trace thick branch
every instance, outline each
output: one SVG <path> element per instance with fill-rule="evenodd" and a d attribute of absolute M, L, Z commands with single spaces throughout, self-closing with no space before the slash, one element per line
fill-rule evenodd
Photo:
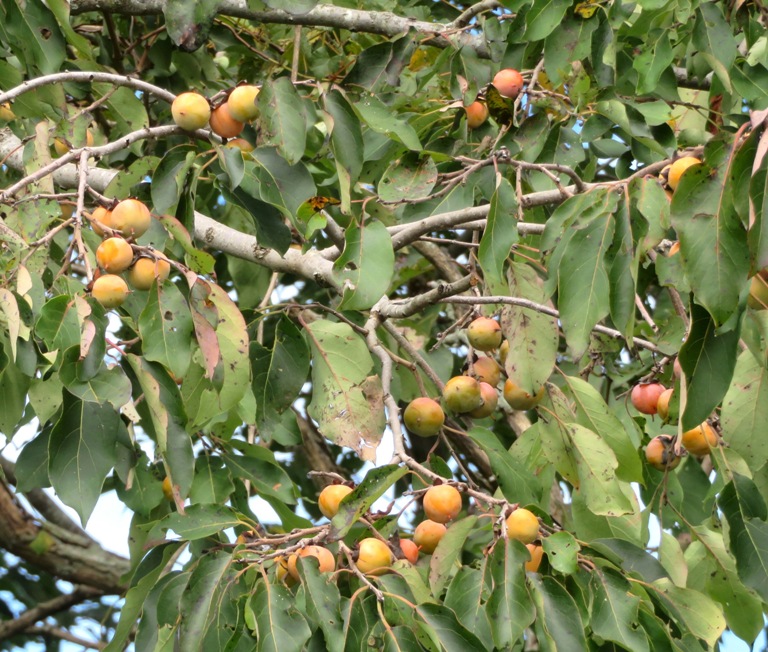
<path fill-rule="evenodd" d="M 128 560 L 105 550 L 92 540 L 49 523 L 41 525 L 27 513 L 4 480 L 0 480 L 0 546 L 54 576 L 81 585 L 92 587 L 107 594 L 121 594 L 126 588 L 120 578 L 131 569 Z"/>
<path fill-rule="evenodd" d="M 34 624 L 50 615 L 63 611 L 86 600 L 96 598 L 103 593 L 98 590 L 86 587 L 78 586 L 71 593 L 63 594 L 29 609 L 13 620 L 0 622 L 0 641 L 27 630 Z"/>

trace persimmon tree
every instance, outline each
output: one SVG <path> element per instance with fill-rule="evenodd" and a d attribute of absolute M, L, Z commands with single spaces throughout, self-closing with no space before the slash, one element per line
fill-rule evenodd
<path fill-rule="evenodd" d="M 716 650 L 726 629 L 750 644 L 762 630 L 768 591 L 768 379 L 766 106 L 768 102 L 768 54 L 763 3 L 486 0 L 477 3 L 381 0 L 354 7 L 303 0 L 46 0 L 10 0 L 0 5 L 0 162 L 0 462 L 0 649 L 44 639 L 51 650 L 65 640 L 100 649 L 172 650 Z M 99 500 L 118 500 L 132 516 L 127 559 L 107 551 L 84 530 Z M 176 95 L 193 91 L 191 119 L 170 108 Z M 108 217 L 127 198 L 142 223 Z M 221 120 L 231 91 L 241 86 L 234 115 Z"/>

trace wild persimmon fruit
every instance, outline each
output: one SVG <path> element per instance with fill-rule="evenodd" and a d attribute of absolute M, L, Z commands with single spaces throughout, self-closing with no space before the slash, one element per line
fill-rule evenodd
<path fill-rule="evenodd" d="M 657 413 L 657 408 L 659 397 L 667 388 L 659 383 L 653 382 L 651 383 L 639 383 L 632 388 L 630 397 L 632 405 L 640 412 L 644 414 L 653 415 Z"/>
<path fill-rule="evenodd" d="M 681 458 L 674 453 L 674 436 L 663 434 L 655 437 L 646 445 L 645 452 L 645 456 L 648 463 L 654 468 L 660 471 L 672 470 L 680 464 Z"/>
<path fill-rule="evenodd" d="M 376 575 L 381 574 L 392 565 L 393 555 L 388 545 L 383 541 L 377 538 L 371 537 L 361 540 L 358 544 L 358 555 L 355 563 L 360 571 L 365 574 L 371 574 Z"/>
<path fill-rule="evenodd" d="M 333 484 L 323 488 L 318 497 L 318 505 L 321 512 L 327 518 L 331 519 L 339 512 L 339 505 L 342 499 L 353 491 L 350 486 L 339 484 Z"/>
<path fill-rule="evenodd" d="M 125 281 L 119 276 L 111 274 L 105 274 L 96 279 L 92 285 L 91 294 L 105 309 L 112 309 L 118 307 L 123 304 L 130 291 Z"/>
<path fill-rule="evenodd" d="M 669 408 L 671 399 L 674 392 L 673 387 L 665 390 L 660 395 L 657 402 L 657 413 L 663 421 L 667 421 L 669 417 Z"/>
<path fill-rule="evenodd" d="M 427 554 L 432 554 L 447 530 L 446 525 L 427 519 L 418 524 L 414 531 L 413 541 L 419 550 Z"/>
<path fill-rule="evenodd" d="M 223 138 L 235 138 L 243 131 L 244 123 L 235 119 L 232 115 L 228 106 L 228 102 L 224 102 L 214 109 L 211 114 L 209 121 L 210 127 L 214 133 Z"/>
<path fill-rule="evenodd" d="M 155 260 L 147 257 L 140 257 L 128 271 L 128 280 L 133 287 L 138 290 L 147 290 L 151 288 L 156 278 L 159 285 L 170 275 L 170 263 L 162 257 Z"/>
<path fill-rule="evenodd" d="M 256 100 L 259 93 L 259 88 L 253 85 L 242 85 L 235 88 L 230 94 L 227 100 L 229 111 L 233 119 L 240 122 L 248 122 L 254 119 L 258 116 L 258 109 L 256 105 Z"/>
<path fill-rule="evenodd" d="M 112 224 L 112 212 L 102 206 L 98 206 L 91 212 L 91 225 L 94 231 L 100 236 L 104 236 L 106 233 L 102 227 L 114 228 Z"/>
<path fill-rule="evenodd" d="M 162 491 L 165 499 L 172 502 L 174 500 L 172 484 L 170 476 L 166 476 L 162 482 Z"/>
<path fill-rule="evenodd" d="M 100 267 L 109 273 L 118 274 L 130 267 L 133 257 L 133 250 L 130 244 L 124 239 L 120 237 L 110 237 L 103 241 L 96 250 L 96 258 Z"/>
<path fill-rule="evenodd" d="M 460 492 L 453 486 L 445 484 L 431 486 L 425 494 L 423 500 L 423 505 L 424 511 L 428 519 L 440 523 L 446 523 L 456 518 L 462 509 L 462 500 Z"/>
<path fill-rule="evenodd" d="M 667 182 L 670 188 L 674 191 L 678 187 L 681 177 L 689 168 L 702 162 L 699 158 L 690 156 L 686 156 L 679 158 L 672 163 L 668 172 L 668 177 Z"/>
<path fill-rule="evenodd" d="M 544 387 L 542 386 L 536 394 L 532 395 L 521 388 L 511 379 L 507 379 L 504 385 L 503 392 L 504 398 L 511 408 L 518 410 L 529 410 L 536 406 L 544 397 Z"/>
<path fill-rule="evenodd" d="M 126 199 L 119 202 L 112 211 L 110 220 L 113 229 L 119 230 L 126 237 L 130 237 L 137 238 L 144 234 L 149 228 L 151 224 L 151 214 L 147 206 L 141 201 L 134 199 Z"/>
<path fill-rule="evenodd" d="M 485 418 L 492 415 L 496 410 L 498 406 L 498 393 L 495 387 L 485 382 L 480 382 L 481 392 L 484 404 L 468 413 L 472 418 Z"/>
<path fill-rule="evenodd" d="M 228 140 L 225 146 L 228 147 L 235 147 L 239 149 L 242 153 L 246 154 L 252 152 L 255 148 L 250 142 L 243 138 L 235 138 Z"/>
<path fill-rule="evenodd" d="M 508 356 L 510 347 L 508 340 L 504 340 L 501 344 L 499 348 L 499 358 L 502 366 L 505 366 L 506 360 Z"/>
<path fill-rule="evenodd" d="M 486 383 L 494 387 L 497 386 L 501 378 L 501 369 L 497 362 L 491 357 L 484 356 L 477 359 L 472 366 L 472 376 L 482 383 Z"/>
<path fill-rule="evenodd" d="M 480 384 L 477 380 L 468 376 L 457 376 L 450 379 L 445 385 L 443 391 L 443 398 L 447 407 L 453 412 L 459 414 L 469 412 L 480 407 L 483 403 L 483 401 Z"/>
<path fill-rule="evenodd" d="M 696 427 L 683 433 L 681 439 L 682 446 L 690 453 L 700 457 L 709 453 L 712 447 L 716 446 L 718 442 L 717 434 L 712 426 L 709 423 L 705 422 Z"/>
<path fill-rule="evenodd" d="M 506 521 L 507 533 L 509 537 L 520 541 L 524 544 L 532 543 L 539 537 L 539 522 L 537 517 L 530 511 L 524 508 L 518 508 L 507 517 Z"/>
<path fill-rule="evenodd" d="M 316 558 L 319 563 L 319 571 L 322 573 L 335 571 L 335 559 L 332 553 L 326 548 L 316 545 L 309 545 L 302 549 L 295 555 L 291 555 L 288 560 L 288 573 L 296 580 L 300 580 L 297 564 L 298 558 L 302 558 L 311 556 Z"/>
<path fill-rule="evenodd" d="M 437 435 L 444 424 L 445 416 L 442 408 L 439 403 L 427 397 L 418 397 L 409 403 L 405 409 L 403 415 L 403 419 L 408 431 L 415 435 L 423 437 L 429 437 Z"/>
<path fill-rule="evenodd" d="M 502 339 L 501 327 L 497 321 L 491 318 L 485 317 L 480 317 L 473 320 L 466 329 L 467 338 L 472 347 L 480 351 L 488 352 L 495 349 L 500 346 Z"/>
<path fill-rule="evenodd" d="M 402 552 L 405 557 L 410 563 L 414 564 L 418 561 L 419 553 L 419 548 L 416 543 L 412 540 L 408 539 L 400 539 L 400 548 Z"/>
<path fill-rule="evenodd" d="M 477 100 L 468 106 L 464 107 L 466 113 L 467 123 L 467 127 L 470 129 L 476 129 L 483 125 L 487 120 L 489 115 L 489 111 L 486 104 L 483 102 Z"/>
<path fill-rule="evenodd" d="M 542 561 L 544 551 L 542 546 L 530 543 L 525 545 L 529 552 L 531 559 L 525 562 L 524 567 L 527 572 L 537 572 Z"/>
<path fill-rule="evenodd" d="M 173 102 L 171 108 L 173 119 L 177 126 L 188 131 L 193 131 L 203 128 L 208 124 L 211 114 L 211 110 L 210 105 L 207 99 L 198 93 L 194 92 L 185 92 L 177 96 Z"/>
<path fill-rule="evenodd" d="M 492 81 L 493 86 L 498 90 L 500 95 L 514 100 L 518 97 L 524 85 L 524 81 L 521 73 L 517 70 L 509 68 L 498 71 Z"/>

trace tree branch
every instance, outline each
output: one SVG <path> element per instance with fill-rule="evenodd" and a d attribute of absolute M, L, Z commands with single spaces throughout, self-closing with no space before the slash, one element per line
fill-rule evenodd
<path fill-rule="evenodd" d="M 103 594 L 100 590 L 77 585 L 71 593 L 61 595 L 27 610 L 14 619 L 7 621 L 0 621 L 0 641 L 27 630 L 37 622 L 51 615 L 65 610 L 86 600 L 97 598 Z"/>

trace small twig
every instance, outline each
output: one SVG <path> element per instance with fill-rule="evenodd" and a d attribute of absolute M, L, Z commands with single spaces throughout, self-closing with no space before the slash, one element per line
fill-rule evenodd
<path fill-rule="evenodd" d="M 655 334 L 659 332 L 659 327 L 655 323 L 653 319 L 647 310 L 642 300 L 638 294 L 635 294 L 635 304 L 644 320 L 646 321 Z"/>
<path fill-rule="evenodd" d="M 468 25 L 476 15 L 486 11 L 491 11 L 502 7 L 502 4 L 497 0 L 481 0 L 481 1 L 471 6 L 462 12 L 448 27 L 454 29 L 462 29 Z"/>

